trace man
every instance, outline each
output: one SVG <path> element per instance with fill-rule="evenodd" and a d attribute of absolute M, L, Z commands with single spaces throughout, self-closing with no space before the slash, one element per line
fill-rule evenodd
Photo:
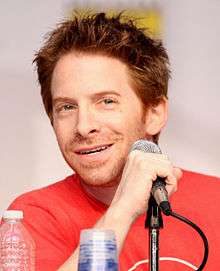
<path fill-rule="evenodd" d="M 12 203 L 10 209 L 23 209 L 25 216 L 25 223 L 35 239 L 37 247 L 36 258 L 37 270 L 46 271 L 58 270 L 62 271 L 77 270 L 80 231 L 85 228 L 111 229 L 115 231 L 120 258 L 120 270 L 146 270 L 148 263 L 148 235 L 144 227 L 144 214 L 147 209 L 153 181 L 159 176 L 165 178 L 167 191 L 170 196 L 177 190 L 177 183 L 182 175 L 182 170 L 173 166 L 166 155 L 129 151 L 135 141 L 142 138 L 157 142 L 160 132 L 167 120 L 167 88 L 169 76 L 168 56 L 161 43 L 153 40 L 136 27 L 132 21 L 122 22 L 120 15 L 108 19 L 104 13 L 94 15 L 76 16 L 71 20 L 63 23 L 51 33 L 43 48 L 37 54 L 35 60 L 44 105 L 55 132 L 60 149 L 67 163 L 76 173 L 57 183 L 21 196 Z M 213 199 L 217 199 L 219 186 L 216 178 L 185 172 L 178 189 L 171 199 L 174 210 L 190 218 L 204 229 L 209 239 L 211 248 L 210 259 L 207 265 L 207 270 L 217 270 L 220 265 L 215 260 L 218 254 L 214 249 L 215 241 L 220 237 L 215 227 L 217 207 L 217 203 L 211 204 Z M 161 267 L 163 271 L 191 270 L 200 264 L 203 254 L 203 249 L 200 239 L 189 227 L 165 217 L 165 228 L 161 235 Z M 203 214 L 202 208 L 205 197 L 210 214 Z"/>

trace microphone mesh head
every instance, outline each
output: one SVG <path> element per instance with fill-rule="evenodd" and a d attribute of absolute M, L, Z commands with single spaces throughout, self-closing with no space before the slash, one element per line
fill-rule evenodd
<path fill-rule="evenodd" d="M 161 154 L 162 153 L 158 145 L 150 141 L 143 139 L 141 139 L 137 141 L 132 145 L 131 150 L 131 151 L 135 150 L 139 150 L 146 153 L 157 153 Z"/>

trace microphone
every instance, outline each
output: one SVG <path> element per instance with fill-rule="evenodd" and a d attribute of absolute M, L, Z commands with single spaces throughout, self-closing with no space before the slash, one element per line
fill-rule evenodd
<path fill-rule="evenodd" d="M 152 186 L 151 193 L 159 207 L 160 207 L 163 213 L 168 216 L 172 212 L 170 204 L 168 200 L 168 194 L 165 185 L 165 178 L 159 177 L 159 175 L 155 181 L 154 181 Z M 158 145 L 150 141 L 143 139 L 141 139 L 137 141 L 132 145 L 131 151 L 138 150 L 139 150 L 146 153 L 155 153 L 160 154 L 162 153 Z"/>

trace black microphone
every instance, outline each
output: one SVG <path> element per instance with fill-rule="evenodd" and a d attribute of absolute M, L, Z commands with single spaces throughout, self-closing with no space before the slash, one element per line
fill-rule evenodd
<path fill-rule="evenodd" d="M 165 178 L 160 177 L 158 176 L 156 180 L 153 183 L 151 193 L 153 196 L 156 202 L 161 209 L 164 214 L 166 215 L 170 215 L 171 211 L 172 212 L 170 204 L 168 200 L 168 195 L 167 191 L 165 187 Z M 131 151 L 138 150 L 139 150 L 146 153 L 155 153 L 160 154 L 162 153 L 158 145 L 152 142 L 147 140 L 142 139 L 137 141 L 132 145 Z"/>

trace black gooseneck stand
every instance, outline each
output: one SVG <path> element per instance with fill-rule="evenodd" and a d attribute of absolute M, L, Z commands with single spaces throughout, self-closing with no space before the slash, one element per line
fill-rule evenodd
<path fill-rule="evenodd" d="M 161 211 L 154 198 L 151 196 L 149 201 L 149 205 L 145 222 L 145 228 L 149 228 L 149 263 L 150 267 L 149 271 L 159 271 L 159 232 L 160 228 L 163 228 L 163 223 Z"/>

